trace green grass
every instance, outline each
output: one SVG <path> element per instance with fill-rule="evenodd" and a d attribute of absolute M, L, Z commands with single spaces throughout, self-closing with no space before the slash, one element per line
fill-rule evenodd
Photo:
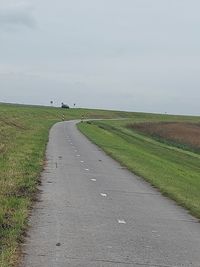
<path fill-rule="evenodd" d="M 86 118 L 117 118 L 121 116 L 131 116 L 131 114 L 121 112 L 100 110 L 78 109 L 74 109 L 66 110 L 59 108 L 31 106 L 0 104 L 0 267 L 8 267 L 14 264 L 17 260 L 17 250 L 19 244 L 23 238 L 23 234 L 26 227 L 29 212 L 39 180 L 40 174 L 44 165 L 45 150 L 48 139 L 48 133 L 51 126 L 55 123 L 62 120 L 63 113 L 66 120 L 81 118 L 82 114 Z"/>
<path fill-rule="evenodd" d="M 131 130 L 126 127 L 127 123 L 132 123 L 142 121 L 161 121 L 165 120 L 188 121 L 200 121 L 200 117 L 184 117 L 174 116 L 170 118 L 169 116 L 152 116 L 151 114 L 149 119 L 147 114 L 145 117 L 135 117 L 130 121 L 95 121 L 86 123 L 80 123 L 78 127 L 82 133 L 86 135 L 90 140 L 102 148 L 106 152 L 134 173 L 142 177 L 158 188 L 165 195 L 175 200 L 179 204 L 187 208 L 190 212 L 198 218 L 200 218 L 200 155 L 192 152 L 188 151 L 156 141 L 149 137 L 140 134 Z"/>

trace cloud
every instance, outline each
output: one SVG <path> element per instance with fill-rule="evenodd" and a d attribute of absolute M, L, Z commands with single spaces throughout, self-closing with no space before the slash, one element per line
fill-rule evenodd
<path fill-rule="evenodd" d="M 36 21 L 32 13 L 32 8 L 31 8 L 27 6 L 20 5 L 16 6 L 10 6 L 6 8 L 0 9 L 0 29 L 16 29 L 21 27 L 34 28 L 36 25 Z"/>

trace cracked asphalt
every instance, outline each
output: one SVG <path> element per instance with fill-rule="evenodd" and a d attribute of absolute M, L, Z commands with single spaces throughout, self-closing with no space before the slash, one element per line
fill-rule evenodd
<path fill-rule="evenodd" d="M 47 164 L 42 176 L 42 184 L 40 188 L 39 200 L 35 205 L 30 220 L 30 227 L 23 249 L 22 267 L 114 267 L 120 266 L 151 267 L 200 266 L 200 223 L 182 208 L 178 206 L 172 201 L 166 198 L 140 178 L 134 175 L 122 167 L 84 137 L 76 128 L 76 121 L 70 121 L 55 124 L 50 132 L 50 138 L 47 150 Z"/>

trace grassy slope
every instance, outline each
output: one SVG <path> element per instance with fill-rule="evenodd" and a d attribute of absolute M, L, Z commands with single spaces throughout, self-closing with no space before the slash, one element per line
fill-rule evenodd
<path fill-rule="evenodd" d="M 80 118 L 83 114 L 85 118 L 113 118 L 121 116 L 130 116 L 130 114 L 110 111 L 97 110 L 77 109 L 64 110 L 59 108 L 37 107 L 0 104 L 0 266 L 3 267 L 11 266 L 12 263 L 16 261 L 16 250 L 25 228 L 29 209 L 39 180 L 39 175 L 43 167 L 44 161 L 44 156 L 46 144 L 48 140 L 48 133 L 51 126 L 56 122 L 60 121 L 64 112 L 66 120 Z"/>
<path fill-rule="evenodd" d="M 126 128 L 127 121 L 97 121 L 90 123 L 82 123 L 78 125 L 79 129 L 95 143 L 101 147 L 105 151 L 120 162 L 125 166 L 138 175 L 143 177 L 156 187 L 159 188 L 162 193 L 169 196 L 183 206 L 190 210 L 191 213 L 200 219 L 200 198 L 199 194 L 200 190 L 200 155 L 161 143 L 148 137 L 144 136 Z M 157 121 L 161 120 L 192 121 L 200 121 L 200 118 L 196 117 L 175 117 L 155 116 L 154 118 L 146 116 L 146 118 L 140 118 L 136 116 L 131 122 L 137 121 L 152 120 Z"/>

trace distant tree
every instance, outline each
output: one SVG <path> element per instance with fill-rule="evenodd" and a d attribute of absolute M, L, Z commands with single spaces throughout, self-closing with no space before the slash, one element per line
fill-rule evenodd
<path fill-rule="evenodd" d="M 70 107 L 62 102 L 61 104 L 61 108 L 64 108 L 69 109 Z"/>
<path fill-rule="evenodd" d="M 51 99 L 50 103 L 53 107 L 53 101 Z"/>
<path fill-rule="evenodd" d="M 73 104 L 75 108 L 76 104 L 76 103 Z"/>

